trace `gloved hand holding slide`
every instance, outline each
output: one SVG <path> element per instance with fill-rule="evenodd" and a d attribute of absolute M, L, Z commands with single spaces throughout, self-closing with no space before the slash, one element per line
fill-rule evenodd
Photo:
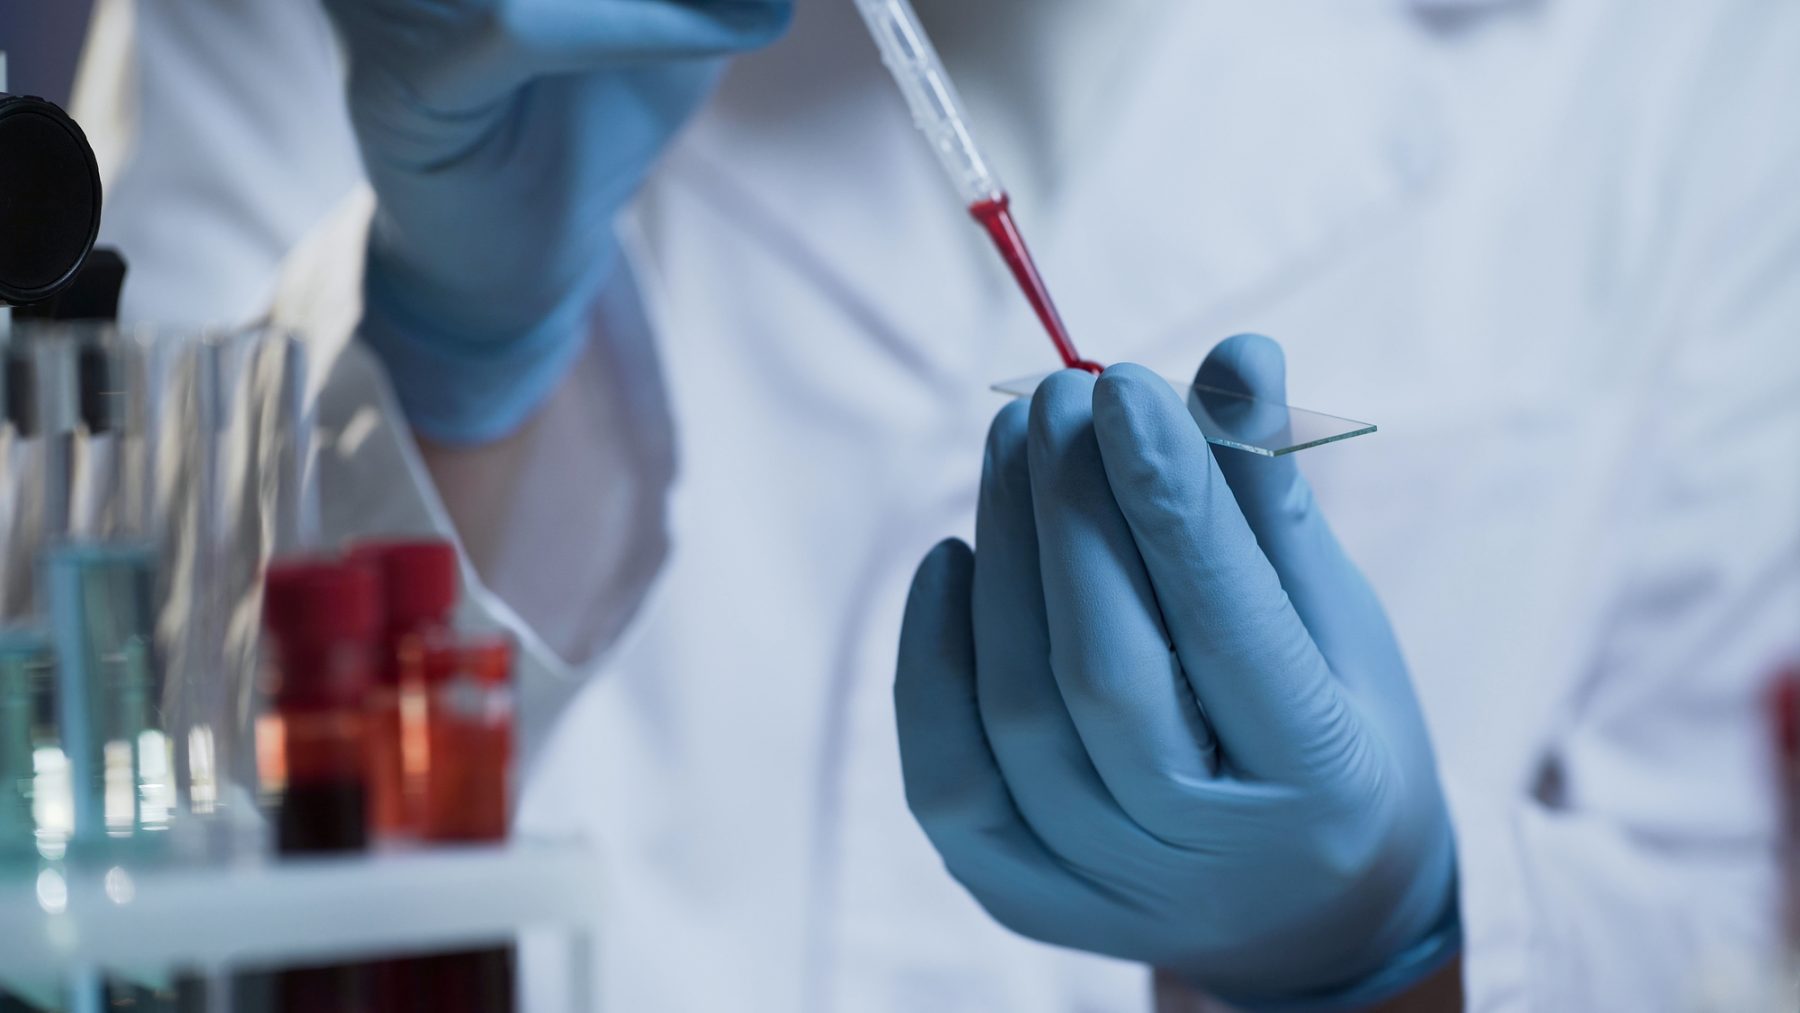
<path fill-rule="evenodd" d="M 991 427 L 973 551 L 954 539 L 937 547 L 920 566 L 906 612 L 895 692 L 908 802 L 953 874 L 1001 923 L 1040 940 L 1153 964 L 1247 1008 L 1349 1009 L 1401 991 L 1443 966 L 1460 948 L 1455 848 L 1429 740 L 1400 651 L 1378 600 L 1332 536 L 1292 458 L 1212 450 L 1167 382 L 1138 366 L 1119 365 L 1097 379 L 1071 369 L 1047 378 L 1029 402 L 1009 403 Z M 1200 371 L 1201 386 L 1250 392 L 1265 406 L 1283 401 L 1281 351 L 1264 337 L 1238 337 L 1219 346 Z"/>

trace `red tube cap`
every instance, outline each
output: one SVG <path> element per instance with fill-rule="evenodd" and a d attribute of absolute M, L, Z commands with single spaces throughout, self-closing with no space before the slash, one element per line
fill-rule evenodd
<path fill-rule="evenodd" d="M 444 540 L 393 540 L 362 543 L 352 548 L 350 559 L 375 569 L 380 574 L 387 629 L 402 629 L 433 622 L 447 622 L 456 605 L 458 594 L 458 562 L 455 546 Z"/>
<path fill-rule="evenodd" d="M 266 628 L 279 639 L 295 645 L 354 639 L 367 640 L 378 634 L 381 614 L 377 573 L 366 566 L 326 559 L 300 559 L 276 562 L 269 567 L 265 579 L 263 616 Z"/>

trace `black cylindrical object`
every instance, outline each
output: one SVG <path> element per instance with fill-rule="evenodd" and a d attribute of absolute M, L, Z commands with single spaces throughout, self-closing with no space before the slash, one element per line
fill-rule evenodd
<path fill-rule="evenodd" d="M 82 130 L 59 107 L 38 97 L 0 94 L 0 305 L 23 305 L 50 299 L 73 281 L 94 244 L 100 224 L 102 198 L 101 183 L 96 158 Z"/>

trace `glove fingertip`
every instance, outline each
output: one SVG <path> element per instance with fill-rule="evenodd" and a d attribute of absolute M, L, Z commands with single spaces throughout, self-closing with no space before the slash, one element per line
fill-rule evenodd
<path fill-rule="evenodd" d="M 1061 422 L 1070 415 L 1082 412 L 1090 406 L 1093 388 L 1097 380 L 1093 375 L 1079 370 L 1066 369 L 1051 374 L 1041 381 L 1028 406 L 1031 428 L 1036 431 Z"/>
<path fill-rule="evenodd" d="M 1123 363 L 1108 368 L 1095 382 L 1093 406 L 1097 425 L 1109 422 L 1123 422 L 1135 429 L 1140 421 L 1154 420 L 1160 412 L 1186 418 L 1186 410 L 1170 383 L 1146 367 L 1133 363 Z"/>
<path fill-rule="evenodd" d="M 967 600 L 969 583 L 973 573 L 974 557 L 972 548 L 959 538 L 951 537 L 938 542 L 925 556 L 915 573 L 909 597 L 908 617 L 915 602 L 922 607 L 929 605 L 931 600 L 957 596 Z"/>
<path fill-rule="evenodd" d="M 970 607 L 974 556 L 968 544 L 953 538 L 941 542 L 924 557 L 915 575 L 905 610 L 893 696 L 907 804 L 930 836 L 952 833 L 965 822 L 980 822 L 970 814 L 995 808 L 1005 794 L 982 731 L 976 696 L 972 618 Z"/>
<path fill-rule="evenodd" d="M 1184 402 L 1166 380 L 1142 366 L 1126 364 L 1112 367 L 1097 381 L 1093 404 L 1094 424 L 1109 475 L 1114 481 L 1159 483 L 1165 477 L 1164 466 L 1169 462 L 1183 460 L 1195 467 L 1211 467 L 1202 461 L 1211 453 L 1192 421 Z"/>
<path fill-rule="evenodd" d="M 1230 337 L 1216 346 L 1200 367 L 1195 382 L 1200 385 L 1247 394 L 1262 400 L 1285 401 L 1285 357 L 1281 346 L 1271 338 L 1258 334 L 1247 333 Z"/>
<path fill-rule="evenodd" d="M 1045 495 L 1082 495 L 1088 478 L 1073 462 L 1081 457 L 1078 450 L 1084 435 L 1091 440 L 1094 376 L 1074 369 L 1052 374 L 1042 382 L 1030 402 L 1027 450 L 1029 478 L 1034 497 Z"/>
<path fill-rule="evenodd" d="M 904 612 L 899 648 L 897 694 L 904 688 L 910 674 L 964 669 L 972 666 L 973 640 L 970 612 L 974 559 L 973 550 L 960 539 L 948 538 L 937 544 L 922 560 L 912 580 Z"/>
<path fill-rule="evenodd" d="M 1030 422 L 1030 400 L 1019 399 L 1009 402 L 996 415 L 989 429 L 986 452 L 989 465 L 993 466 L 1009 460 L 1018 454 L 1025 446 Z"/>
<path fill-rule="evenodd" d="M 1181 401 L 1168 381 L 1145 367 L 1134 363 L 1122 363 L 1110 367 L 1096 380 L 1093 407 L 1097 425 L 1153 416 L 1156 411 L 1173 409 L 1185 413 Z"/>

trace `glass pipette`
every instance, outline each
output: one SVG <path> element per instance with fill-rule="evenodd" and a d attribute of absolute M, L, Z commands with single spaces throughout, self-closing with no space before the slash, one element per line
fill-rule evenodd
<path fill-rule="evenodd" d="M 1009 196 L 974 140 L 954 86 L 908 0 L 854 0 L 880 52 L 911 109 L 915 124 L 926 136 L 958 194 L 972 216 L 984 227 L 1049 335 L 1066 367 L 1100 373 L 1102 366 L 1079 356 L 1011 213 Z"/>
<path fill-rule="evenodd" d="M 1080 357 L 1060 317 L 1011 214 L 1009 196 L 973 138 L 957 92 L 908 0 L 854 0 L 912 113 L 916 125 L 926 135 L 940 163 L 972 216 L 984 227 L 1052 339 L 1066 367 L 1101 373 L 1101 364 Z M 1186 390 L 1191 411 L 1209 443 L 1268 456 L 1277 456 L 1375 432 L 1374 425 L 1258 399 L 1248 394 L 1171 381 L 1178 390 Z M 996 385 L 995 391 L 1028 397 L 1044 377 L 1035 376 Z"/>

